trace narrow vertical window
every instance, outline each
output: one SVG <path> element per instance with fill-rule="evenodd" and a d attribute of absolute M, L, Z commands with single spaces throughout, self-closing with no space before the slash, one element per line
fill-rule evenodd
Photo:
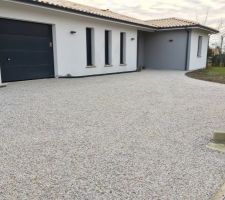
<path fill-rule="evenodd" d="M 87 66 L 92 66 L 93 64 L 93 29 L 91 28 L 86 28 L 86 37 L 87 53 Z"/>
<path fill-rule="evenodd" d="M 120 35 L 120 64 L 125 64 L 126 60 L 125 61 L 126 55 L 126 34 L 123 32 L 121 32 Z"/>
<path fill-rule="evenodd" d="M 105 33 L 105 65 L 109 65 L 113 64 L 111 62 L 111 31 L 106 30 Z"/>
<path fill-rule="evenodd" d="M 198 47 L 197 56 L 200 57 L 201 57 L 202 53 L 202 41 L 203 37 L 201 36 L 199 36 L 198 39 Z"/>

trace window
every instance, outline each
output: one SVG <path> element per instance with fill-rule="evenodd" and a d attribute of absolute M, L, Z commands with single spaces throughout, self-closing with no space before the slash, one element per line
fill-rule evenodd
<path fill-rule="evenodd" d="M 111 62 L 111 31 L 106 30 L 105 33 L 105 65 L 109 65 L 113 64 Z"/>
<path fill-rule="evenodd" d="M 198 47 L 197 56 L 200 57 L 201 57 L 202 53 L 202 41 L 203 37 L 201 36 L 199 36 L 198 39 Z"/>
<path fill-rule="evenodd" d="M 126 59 L 125 61 L 126 55 L 125 57 L 126 53 L 126 34 L 123 32 L 121 32 L 120 35 L 120 64 L 122 65 L 126 63 Z"/>
<path fill-rule="evenodd" d="M 94 47 L 93 42 L 93 29 L 91 28 L 86 28 L 86 37 L 87 53 L 87 66 L 92 66 L 93 64 L 93 45 Z"/>

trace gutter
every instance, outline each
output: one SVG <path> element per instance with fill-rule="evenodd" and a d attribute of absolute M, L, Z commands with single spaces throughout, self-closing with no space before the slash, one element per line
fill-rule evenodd
<path fill-rule="evenodd" d="M 160 31 L 168 31 L 179 30 L 183 30 L 188 28 L 189 29 L 199 29 L 204 30 L 211 33 L 211 34 L 215 34 L 220 32 L 216 30 L 211 28 L 200 25 L 195 25 L 193 26 L 184 26 L 176 27 L 162 28 L 158 27 L 155 32 Z"/>

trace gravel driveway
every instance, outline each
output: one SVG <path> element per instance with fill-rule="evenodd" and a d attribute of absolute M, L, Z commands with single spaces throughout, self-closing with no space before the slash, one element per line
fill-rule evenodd
<path fill-rule="evenodd" d="M 201 81 L 185 77 L 184 72 L 172 71 L 158 71 L 150 70 L 134 73 L 75 79 L 60 79 L 40 80 L 10 83 L 7 87 L 0 89 L 0 199 L 19 199 L 23 200 L 46 199 L 58 200 L 67 199 L 108 200 L 113 199 L 180 200 L 209 200 L 225 181 L 225 155 L 206 148 L 214 130 L 225 130 L 225 85 Z"/>

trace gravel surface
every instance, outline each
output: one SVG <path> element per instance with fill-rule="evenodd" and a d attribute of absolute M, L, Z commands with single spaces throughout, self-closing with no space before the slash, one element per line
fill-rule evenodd
<path fill-rule="evenodd" d="M 6 88 L 0 88 L 0 199 L 19 199 L 23 200 L 46 199 L 58 200 L 67 199 L 82 199 L 94 200 L 109 199 L 183 200 L 206 200 L 211 198 L 225 181 L 225 154 L 220 153 L 206 148 L 214 130 L 225 130 L 225 85 L 197 80 L 186 77 L 183 72 L 173 71 L 158 71 L 151 70 L 134 73 L 75 79 L 58 79 L 40 80 L 10 83 Z"/>

